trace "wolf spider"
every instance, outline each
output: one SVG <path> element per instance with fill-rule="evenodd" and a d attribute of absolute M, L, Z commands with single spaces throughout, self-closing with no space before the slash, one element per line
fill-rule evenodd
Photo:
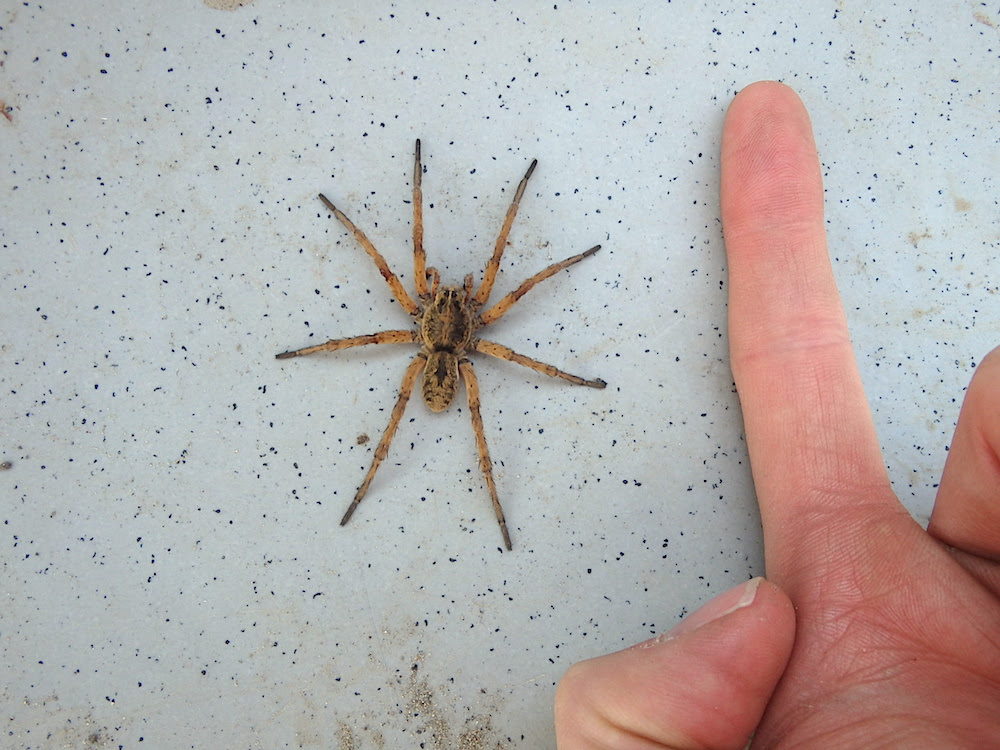
<path fill-rule="evenodd" d="M 476 337 L 477 330 L 498 320 L 525 294 L 541 281 L 597 252 L 600 245 L 551 265 L 529 278 L 486 310 L 480 313 L 492 290 L 510 230 L 527 183 L 537 163 L 533 160 L 516 191 L 478 288 L 474 290 L 472 274 L 465 276 L 463 287 L 440 285 L 437 269 L 425 267 L 426 257 L 423 245 L 421 144 L 419 138 L 416 142 L 413 184 L 413 210 L 414 282 L 417 300 L 411 298 L 382 256 L 363 232 L 323 194 L 318 197 L 364 249 L 380 271 L 398 304 L 414 319 L 413 330 L 385 330 L 370 334 L 334 340 L 277 355 L 281 359 L 372 344 L 417 343 L 421 348 L 405 371 L 397 399 L 388 424 L 375 451 L 373 462 L 339 524 L 346 525 L 367 491 L 380 464 L 384 460 L 418 376 L 423 371 L 421 390 L 424 403 L 432 412 L 441 412 L 449 406 L 457 392 L 460 378 L 464 380 L 480 465 L 507 550 L 513 549 L 497 494 L 480 411 L 479 387 L 468 353 L 473 351 L 520 364 L 547 375 L 564 379 L 571 383 L 601 389 L 607 385 L 602 379 L 587 380 L 515 352 L 507 346 Z"/>

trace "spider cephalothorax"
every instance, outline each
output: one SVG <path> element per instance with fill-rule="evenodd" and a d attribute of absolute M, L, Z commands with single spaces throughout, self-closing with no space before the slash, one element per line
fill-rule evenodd
<path fill-rule="evenodd" d="M 427 268 L 423 242 L 420 141 L 416 140 L 415 151 L 413 201 L 414 283 L 418 302 L 411 298 L 374 245 L 325 195 L 318 196 L 371 257 L 388 284 L 396 300 L 414 319 L 414 328 L 410 330 L 385 330 L 370 334 L 340 339 L 276 355 L 281 359 L 369 344 L 417 343 L 421 348 L 406 370 L 390 420 L 377 447 L 369 470 L 341 521 L 345 525 L 365 495 L 378 467 L 385 457 L 418 375 L 423 372 L 421 391 L 424 402 L 431 411 L 440 412 L 449 406 L 457 392 L 460 379 L 464 380 L 481 469 L 484 475 L 506 548 L 512 547 L 503 512 L 497 495 L 480 412 L 478 383 L 467 353 L 473 351 L 521 364 L 537 371 L 579 385 L 603 389 L 607 383 L 600 379 L 586 380 L 515 352 L 506 346 L 476 337 L 477 330 L 495 322 L 519 299 L 539 282 L 597 252 L 599 245 L 543 269 L 485 311 L 480 312 L 490 295 L 511 227 L 528 180 L 538 162 L 533 161 L 519 184 L 479 286 L 475 291 L 472 274 L 466 276 L 462 287 L 440 286 L 436 269 Z"/>

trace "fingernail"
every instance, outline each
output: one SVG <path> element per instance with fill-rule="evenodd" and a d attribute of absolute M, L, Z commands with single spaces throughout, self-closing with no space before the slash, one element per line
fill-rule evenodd
<path fill-rule="evenodd" d="M 676 638 L 740 609 L 753 605 L 760 583 L 765 579 L 761 577 L 755 577 L 720 594 L 685 617 L 673 628 L 669 631 L 656 637 L 647 643 L 651 645 Z"/>

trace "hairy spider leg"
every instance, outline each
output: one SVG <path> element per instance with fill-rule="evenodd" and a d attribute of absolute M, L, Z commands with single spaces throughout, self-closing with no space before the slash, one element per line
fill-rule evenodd
<path fill-rule="evenodd" d="M 334 351 L 362 345 L 399 343 L 417 343 L 417 334 L 411 330 L 387 330 L 365 335 L 331 340 L 325 343 L 286 352 L 276 355 L 276 359 L 284 359 L 299 356 L 303 356 L 322 351 Z"/>
<path fill-rule="evenodd" d="M 495 245 L 494 251 L 485 268 L 482 281 L 473 298 L 477 307 L 484 305 L 492 290 L 498 270 L 501 258 L 506 246 L 508 236 L 519 207 L 520 202 L 529 179 L 537 164 L 537 160 L 533 160 L 528 168 L 517 189 L 512 202 L 508 210 L 503 224 Z"/>
<path fill-rule="evenodd" d="M 491 498 L 495 515 L 502 534 L 507 551 L 513 550 L 503 511 L 499 501 L 492 471 L 492 465 L 485 438 L 484 427 L 480 411 L 480 402 L 478 382 L 473 369 L 472 364 L 469 360 L 460 360 L 459 369 L 464 380 L 473 429 L 475 437 L 480 468 L 484 475 Z"/>
<path fill-rule="evenodd" d="M 397 276 L 392 272 L 384 258 L 378 251 L 364 233 L 354 225 L 348 217 L 342 212 L 324 195 L 320 193 L 319 197 L 346 229 L 350 232 L 371 258 L 386 281 L 394 297 L 407 313 L 414 315 L 418 314 L 421 310 L 420 306 L 416 304 L 405 290 Z"/>
<path fill-rule="evenodd" d="M 413 181 L 413 244 L 414 266 L 414 284 L 418 298 L 426 304 L 430 298 L 425 267 L 426 263 L 426 255 L 423 244 L 422 193 L 421 183 L 422 179 L 421 150 L 421 142 L 417 138 L 415 146 L 415 159 Z"/>
<path fill-rule="evenodd" d="M 601 389 L 605 388 L 607 383 L 601 379 L 587 380 L 558 369 L 551 365 L 546 364 L 515 352 L 511 349 L 503 345 L 483 339 L 476 339 L 470 343 L 469 347 L 481 353 L 500 359 L 513 362 L 550 376 L 561 378 L 575 384 Z"/>
<path fill-rule="evenodd" d="M 479 325 L 484 326 L 494 322 L 506 313 L 516 302 L 536 285 L 543 280 L 597 252 L 602 247 L 598 245 L 582 253 L 572 256 L 562 261 L 552 264 L 523 282 L 519 287 L 502 298 L 479 317 Z"/>
<path fill-rule="evenodd" d="M 373 461 L 366 475 L 353 500 L 340 521 L 341 526 L 346 525 L 360 502 L 364 497 L 373 478 L 379 466 L 386 456 L 392 439 L 404 412 L 405 407 L 413 389 L 416 379 L 426 364 L 426 355 L 420 351 L 407 368 L 404 374 L 396 403 L 392 411 L 389 422 L 375 451 Z"/>

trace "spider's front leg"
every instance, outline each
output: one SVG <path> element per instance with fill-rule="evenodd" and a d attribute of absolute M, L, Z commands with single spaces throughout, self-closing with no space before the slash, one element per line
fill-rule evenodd
<path fill-rule="evenodd" d="M 427 283 L 426 260 L 426 255 L 423 245 L 422 190 L 421 141 L 417 139 L 415 145 L 414 167 L 412 200 L 413 206 L 413 243 L 414 265 L 414 285 L 419 299 L 426 305 L 431 296 Z"/>
<path fill-rule="evenodd" d="M 412 299 L 403 287 L 398 277 L 392 272 L 384 258 L 365 234 L 341 211 L 324 195 L 320 193 L 319 198 L 341 223 L 354 237 L 370 257 L 389 286 L 394 297 L 403 309 L 411 315 L 419 314 L 421 308 Z"/>
<path fill-rule="evenodd" d="M 491 293 L 499 267 L 501 257 L 505 249 L 508 237 L 527 183 L 537 164 L 537 160 L 533 160 L 518 186 L 496 242 L 494 251 L 485 268 L 482 281 L 473 298 L 477 308 L 485 304 Z"/>

